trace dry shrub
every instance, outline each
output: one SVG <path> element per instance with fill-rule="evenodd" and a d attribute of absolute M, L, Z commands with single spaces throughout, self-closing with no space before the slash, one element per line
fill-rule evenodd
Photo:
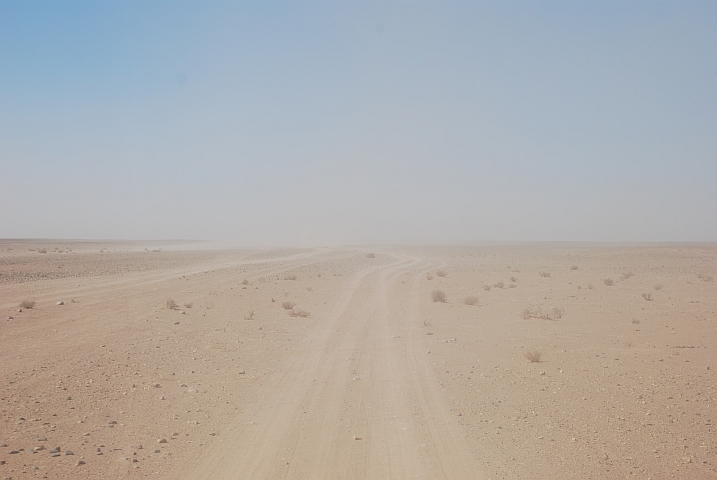
<path fill-rule="evenodd" d="M 184 306 L 185 308 L 190 309 L 193 307 L 193 302 L 189 302 L 191 303 L 185 303 Z"/>
<path fill-rule="evenodd" d="M 36 303 L 36 301 L 32 300 L 23 300 L 19 305 L 20 308 L 25 309 L 32 309 L 35 307 Z"/>
<path fill-rule="evenodd" d="M 503 289 L 504 287 L 504 283 L 502 282 L 496 282 L 498 283 L 494 284 L 494 287 L 497 288 Z"/>
<path fill-rule="evenodd" d="M 447 298 L 445 292 L 441 290 L 434 290 L 431 294 L 431 298 L 433 302 L 447 303 Z"/>
<path fill-rule="evenodd" d="M 653 301 L 653 299 L 651 293 L 642 293 L 641 295 L 643 299 L 644 299 L 647 301 Z"/>
<path fill-rule="evenodd" d="M 37 251 L 42 254 L 46 254 L 47 253 L 47 249 L 43 248 L 42 249 L 38 249 Z"/>
<path fill-rule="evenodd" d="M 287 310 L 290 310 L 294 308 L 295 304 L 294 302 L 290 301 L 285 301 L 283 302 L 282 303 L 282 307 Z"/>
<path fill-rule="evenodd" d="M 542 356 L 540 351 L 534 350 L 536 351 L 529 351 L 524 354 L 525 358 L 529 360 L 532 363 L 540 363 L 541 361 L 541 356 Z"/>
<path fill-rule="evenodd" d="M 549 313 L 543 313 L 541 307 L 536 307 L 534 308 L 527 308 L 523 310 L 522 314 L 522 318 L 526 319 L 535 318 L 546 320 L 553 320 L 562 318 L 564 314 L 564 308 L 558 307 L 551 307 Z"/>
<path fill-rule="evenodd" d="M 375 254 L 373 253 L 368 253 L 366 256 L 366 258 L 376 258 Z"/>
<path fill-rule="evenodd" d="M 639 319 L 632 319 L 631 323 L 634 324 L 639 324 L 641 323 Z"/>
<path fill-rule="evenodd" d="M 443 278 L 447 276 L 447 272 L 445 270 L 441 269 L 440 269 L 435 272 L 437 276 Z"/>
<path fill-rule="evenodd" d="M 546 271 L 543 271 L 539 272 L 539 274 L 540 276 L 546 278 L 551 277 L 551 273 Z"/>
<path fill-rule="evenodd" d="M 572 265 L 570 268 L 570 270 L 574 270 L 572 271 L 578 270 L 579 267 L 576 265 Z"/>
<path fill-rule="evenodd" d="M 511 276 L 509 279 L 511 283 L 515 283 L 519 280 L 514 276 Z"/>
<path fill-rule="evenodd" d="M 242 282 L 242 285 L 249 285 L 249 281 L 246 279 L 245 278 Z"/>
<path fill-rule="evenodd" d="M 290 280 L 294 281 L 298 279 L 297 275 L 291 274 L 293 275 L 288 275 L 284 276 L 284 280 Z"/>
<path fill-rule="evenodd" d="M 522 317 L 525 319 L 536 318 L 541 318 L 542 314 L 542 310 L 538 307 L 536 308 L 528 308 L 524 309 L 522 313 Z"/>
<path fill-rule="evenodd" d="M 427 274 L 427 280 L 429 280 L 429 281 L 433 279 L 433 276 L 431 274 Z"/>
<path fill-rule="evenodd" d="M 471 295 L 464 298 L 463 303 L 467 305 L 476 305 L 480 302 L 478 296 L 474 295 Z"/>
<path fill-rule="evenodd" d="M 310 313 L 307 311 L 299 309 L 300 310 L 291 310 L 288 314 L 292 317 L 301 317 L 305 318 L 310 316 Z"/>
<path fill-rule="evenodd" d="M 259 278 L 258 277 L 258 282 L 261 283 L 270 283 L 272 278 L 264 276 Z"/>
<path fill-rule="evenodd" d="M 621 275 L 620 279 L 622 280 L 626 280 L 634 276 L 634 273 L 630 272 L 628 272 Z"/>
<path fill-rule="evenodd" d="M 486 291 L 491 291 L 489 290 L 493 287 L 492 286 L 488 284 L 484 284 L 486 285 L 483 285 L 483 289 Z"/>
<path fill-rule="evenodd" d="M 653 288 L 655 289 L 653 290 L 658 290 L 658 291 L 662 289 L 663 287 L 663 285 L 661 284 L 656 284 Z"/>
<path fill-rule="evenodd" d="M 177 309 L 179 305 L 172 299 L 168 299 L 166 302 L 166 308 L 169 309 L 173 309 L 171 310 Z"/>
<path fill-rule="evenodd" d="M 560 307 L 551 307 L 547 319 L 561 319 L 564 314 L 564 308 Z"/>
<path fill-rule="evenodd" d="M 612 279 L 608 278 L 609 279 L 604 279 L 603 282 L 606 286 L 613 286 L 614 283 Z"/>

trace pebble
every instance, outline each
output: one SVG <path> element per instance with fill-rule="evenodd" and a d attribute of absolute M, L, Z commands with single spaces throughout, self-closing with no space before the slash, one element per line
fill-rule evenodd
<path fill-rule="evenodd" d="M 68 395 L 66 398 L 67 401 L 72 400 L 72 397 Z"/>
<path fill-rule="evenodd" d="M 143 447 L 141 444 L 137 446 L 137 449 L 143 449 Z"/>
<path fill-rule="evenodd" d="M 242 375 L 246 373 L 245 370 L 241 370 L 237 372 L 239 373 L 237 374 L 242 374 Z"/>
<path fill-rule="evenodd" d="M 682 458 L 682 462 L 685 463 L 692 463 L 692 458 L 688 456 L 683 456 Z"/>
<path fill-rule="evenodd" d="M 12 316 L 8 316 L 7 319 L 10 320 L 14 319 L 14 317 Z"/>
<path fill-rule="evenodd" d="M 11 450 L 7 453 L 10 454 L 17 454 L 20 452 L 17 450 Z"/>
<path fill-rule="evenodd" d="M 194 387 L 189 387 L 188 390 L 189 393 L 196 393 L 199 391 Z"/>
<path fill-rule="evenodd" d="M 426 332 L 426 335 L 433 335 L 433 333 L 431 332 Z"/>
<path fill-rule="evenodd" d="M 57 304 L 55 305 L 62 306 L 60 305 L 65 305 L 64 301 L 59 301 L 55 303 Z"/>
<path fill-rule="evenodd" d="M 117 424 L 117 421 L 113 420 L 109 420 L 111 421 L 108 421 L 108 425 L 113 425 Z"/>
<path fill-rule="evenodd" d="M 214 432 L 210 432 L 209 435 L 212 436 L 216 436 L 216 433 Z"/>
<path fill-rule="evenodd" d="M 358 436 L 354 436 L 354 438 L 353 436 L 354 440 L 361 440 L 362 438 Z"/>
<path fill-rule="evenodd" d="M 61 449 L 59 448 L 61 447 L 57 447 L 49 451 L 50 454 L 59 453 Z"/>
<path fill-rule="evenodd" d="M 81 460 L 79 460 L 76 462 L 76 466 L 80 466 L 85 464 L 85 461 Z"/>
<path fill-rule="evenodd" d="M 162 452 L 158 449 L 154 449 L 152 453 L 158 454 L 156 453 L 160 453 Z"/>
<path fill-rule="evenodd" d="M 65 450 L 65 455 L 67 456 L 74 455 L 74 453 L 72 451 L 68 450 L 66 452 Z"/>
<path fill-rule="evenodd" d="M 7 446 L 7 444 L 5 443 L 0 443 L 0 448 L 8 447 Z"/>
<path fill-rule="evenodd" d="M 59 457 L 61 455 L 60 452 L 54 452 L 56 453 L 52 453 L 51 456 L 52 457 Z"/>
<path fill-rule="evenodd" d="M 164 443 L 168 443 L 167 439 L 165 438 L 161 438 L 157 440 L 157 443 L 163 444 Z"/>

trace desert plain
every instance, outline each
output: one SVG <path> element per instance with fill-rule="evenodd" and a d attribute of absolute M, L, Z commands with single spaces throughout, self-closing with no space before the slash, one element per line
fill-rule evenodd
<path fill-rule="evenodd" d="M 468 247 L 238 249 L 190 243 L 0 240 L 0 477 L 7 479 L 279 479 L 514 479 L 717 478 L 717 388 L 717 244 L 590 245 L 586 244 L 487 245 Z"/>

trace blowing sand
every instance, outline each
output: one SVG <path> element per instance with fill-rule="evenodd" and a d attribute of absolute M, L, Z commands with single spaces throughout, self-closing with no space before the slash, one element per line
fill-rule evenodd
<path fill-rule="evenodd" d="M 512 479 L 717 478 L 717 439 L 715 432 L 717 345 L 717 249 L 715 245 L 602 247 L 573 245 L 403 249 L 198 250 L 196 246 L 123 243 L 0 241 L 0 474 L 3 478 L 316 479 Z"/>

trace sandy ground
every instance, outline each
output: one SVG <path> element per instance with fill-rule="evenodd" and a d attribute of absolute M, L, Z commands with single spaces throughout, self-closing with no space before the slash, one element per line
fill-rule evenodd
<path fill-rule="evenodd" d="M 370 479 L 512 479 L 717 478 L 716 402 L 717 328 L 717 246 L 507 246 L 460 248 L 365 249 L 201 250 L 198 246 L 131 243 L 0 241 L 0 474 L 3 478 Z M 431 301 L 436 289 L 445 293 L 447 302 Z M 529 362 L 527 352 L 540 352 L 540 362 Z M 36 301 L 34 308 L 18 309 L 24 300 Z"/>

